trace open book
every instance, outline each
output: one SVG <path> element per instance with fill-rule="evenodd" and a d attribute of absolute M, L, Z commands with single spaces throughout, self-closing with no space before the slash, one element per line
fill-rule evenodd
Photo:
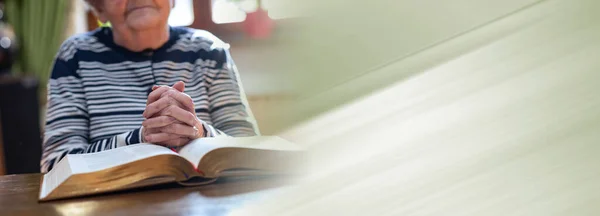
<path fill-rule="evenodd" d="M 42 176 L 40 189 L 39 200 L 43 201 L 66 198 L 102 193 L 172 182 L 177 182 L 183 185 L 198 185 L 211 183 L 219 177 L 227 176 L 280 174 L 288 172 L 295 158 L 297 159 L 302 150 L 298 146 L 278 137 L 261 136 L 236 138 L 226 137 L 197 139 L 183 147 L 177 152 L 165 147 L 151 144 L 136 144 L 95 153 L 67 155 L 49 172 Z"/>

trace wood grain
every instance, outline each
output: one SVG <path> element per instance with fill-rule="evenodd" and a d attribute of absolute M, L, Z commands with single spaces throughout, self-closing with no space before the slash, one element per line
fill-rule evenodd
<path fill-rule="evenodd" d="M 220 180 L 214 184 L 196 187 L 185 187 L 174 184 L 169 184 L 96 196 L 46 202 L 38 202 L 39 183 L 41 174 L 25 174 L 23 175 L 9 175 L 0 177 L 0 211 L 2 215 L 112 215 L 116 214 L 123 215 L 224 215 L 235 209 L 243 206 L 249 201 L 263 198 L 270 193 L 280 189 L 266 190 L 279 187 L 289 183 L 290 178 L 276 177 L 229 178 Z"/>

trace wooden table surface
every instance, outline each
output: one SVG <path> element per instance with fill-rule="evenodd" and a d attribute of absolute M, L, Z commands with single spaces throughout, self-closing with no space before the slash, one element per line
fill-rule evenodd
<path fill-rule="evenodd" d="M 213 184 L 194 187 L 185 187 L 174 184 L 161 185 L 148 188 L 139 189 L 94 196 L 45 202 L 38 202 L 39 185 L 41 174 L 14 175 L 0 176 L 0 215 L 131 215 L 224 215 L 235 209 L 258 202 L 285 185 L 290 182 L 289 178 L 277 177 L 260 177 L 228 179 L 221 179 Z"/>

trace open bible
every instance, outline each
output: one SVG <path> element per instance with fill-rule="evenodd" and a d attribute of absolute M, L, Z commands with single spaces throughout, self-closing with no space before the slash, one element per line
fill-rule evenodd
<path fill-rule="evenodd" d="M 136 144 L 95 153 L 66 155 L 51 171 L 42 176 L 40 189 L 39 200 L 43 201 L 89 195 L 135 188 L 165 183 L 176 182 L 183 185 L 197 185 L 208 184 L 220 177 L 228 176 L 267 175 L 291 173 L 291 165 L 298 160 L 302 150 L 296 145 L 278 137 L 260 136 L 235 138 L 227 137 L 197 139 L 176 151 L 165 147 L 151 144 Z"/>

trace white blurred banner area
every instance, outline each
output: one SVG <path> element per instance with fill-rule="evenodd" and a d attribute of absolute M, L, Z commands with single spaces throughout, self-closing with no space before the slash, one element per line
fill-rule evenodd
<path fill-rule="evenodd" d="M 309 14 L 290 52 L 304 57 L 289 77 L 302 97 L 288 111 L 298 115 L 298 123 L 278 134 L 307 148 L 310 156 L 301 167 L 305 175 L 295 184 L 280 188 L 267 199 L 258 200 L 237 211 L 232 215 L 302 215 L 505 216 L 600 215 L 600 62 L 600 0 L 447 0 L 349 1 L 333 0 L 299 2 Z"/>

